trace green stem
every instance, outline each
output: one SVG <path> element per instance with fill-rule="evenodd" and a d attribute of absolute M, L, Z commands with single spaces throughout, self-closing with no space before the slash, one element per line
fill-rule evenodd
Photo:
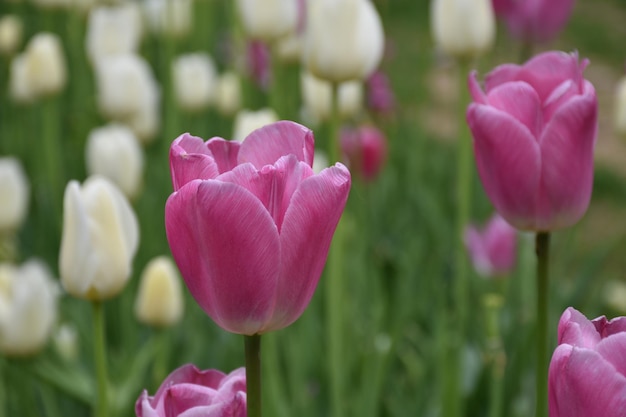
<path fill-rule="evenodd" d="M 104 324 L 104 316 L 103 305 L 101 301 L 92 301 L 93 313 L 94 343 L 94 357 L 97 382 L 97 396 L 94 413 L 96 417 L 106 417 L 109 415 L 108 410 L 108 384 L 107 369 L 106 350 Z"/>
<path fill-rule="evenodd" d="M 153 380 L 154 386 L 158 388 L 167 375 L 171 343 L 170 332 L 168 328 L 158 328 L 154 337 L 154 343 L 156 343 L 156 353 L 152 371 Z"/>
<path fill-rule="evenodd" d="M 260 361 L 261 357 L 261 337 L 259 334 L 250 336 L 244 335 L 245 349 L 246 379 L 247 407 L 247 417 L 261 417 L 262 413 L 261 380 L 261 365 Z"/>
<path fill-rule="evenodd" d="M 285 112 L 282 87 L 283 85 L 283 64 L 280 59 L 278 53 L 276 52 L 277 46 L 275 45 L 270 45 L 271 57 L 271 70 L 270 91 L 269 102 L 270 106 L 276 113 L 280 119 L 285 119 Z"/>
<path fill-rule="evenodd" d="M 548 366 L 548 329 L 549 275 L 548 271 L 549 263 L 549 252 L 550 234 L 547 232 L 537 232 L 536 237 L 537 275 L 537 356 L 536 383 L 536 410 L 535 417 L 545 417 L 547 414 L 547 396 Z"/>
<path fill-rule="evenodd" d="M 338 94 L 339 87 L 338 83 L 332 83 L 331 99 L 332 101 L 331 105 L 330 128 L 327 149 L 329 162 L 331 165 L 341 160 L 340 151 L 340 140 L 341 118 L 339 107 L 339 92 Z"/>

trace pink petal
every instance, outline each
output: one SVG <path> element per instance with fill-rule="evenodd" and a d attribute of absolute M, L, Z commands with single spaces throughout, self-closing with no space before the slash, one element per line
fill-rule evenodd
<path fill-rule="evenodd" d="M 597 133 L 597 99 L 590 83 L 589 90 L 585 95 L 575 97 L 558 109 L 544 131 L 541 138 L 542 170 L 542 180 L 543 192 L 540 197 L 538 217 L 541 223 L 538 227 L 553 230 L 570 226 L 578 221 L 586 211 L 590 200 L 593 182 L 593 151 Z"/>
<path fill-rule="evenodd" d="M 615 318 L 610 321 L 607 320 L 606 317 L 602 316 L 592 321 L 602 338 L 608 337 L 608 336 L 622 332 L 626 332 L 626 317 L 619 317 Z"/>
<path fill-rule="evenodd" d="M 186 133 L 180 136 L 172 143 L 169 154 L 170 167 L 174 191 L 176 191 L 189 182 L 195 179 L 205 179 L 214 178 L 219 174 L 218 167 L 215 163 L 210 151 L 206 147 L 203 140 L 200 138 L 192 136 Z"/>
<path fill-rule="evenodd" d="M 280 239 L 282 263 L 275 311 L 271 322 L 263 330 L 264 332 L 282 328 L 294 322 L 302 313 L 307 306 L 314 292 L 326 261 L 331 240 L 346 203 L 351 185 L 350 173 L 342 164 L 338 163 L 333 167 L 325 169 L 319 174 L 307 178 L 294 193 L 284 218 Z"/>
<path fill-rule="evenodd" d="M 518 75 L 521 69 L 520 65 L 512 64 L 504 64 L 497 67 L 488 74 L 486 75 L 484 83 L 485 83 L 485 91 L 488 93 L 493 89 L 505 83 L 512 81 L 518 81 Z"/>
<path fill-rule="evenodd" d="M 239 392 L 228 401 L 226 401 L 216 404 L 207 406 L 197 407 L 188 410 L 176 417 L 246 417 L 247 413 L 246 406 L 246 396 L 245 392 Z"/>
<path fill-rule="evenodd" d="M 474 102 L 481 104 L 487 104 L 487 100 L 486 96 L 481 87 L 477 79 L 477 73 L 475 70 L 469 73 L 468 80 L 468 87 L 472 98 Z"/>
<path fill-rule="evenodd" d="M 266 165 L 272 165 L 281 157 L 285 155 L 291 154 L 295 155 L 298 159 L 312 167 L 314 151 L 314 139 L 312 131 L 305 127 L 296 123 L 288 121 L 281 121 L 263 127 L 252 132 L 243 142 L 240 149 L 238 159 L 239 164 L 249 162 L 259 169 Z"/>
<path fill-rule="evenodd" d="M 582 70 L 586 64 L 579 65 L 577 53 L 570 54 L 558 51 L 552 51 L 543 53 L 537 55 L 523 65 L 516 77 L 516 80 L 524 81 L 530 84 L 537 92 L 542 102 L 546 100 L 555 89 L 563 82 L 567 80 L 574 80 L 578 82 L 582 79 Z"/>
<path fill-rule="evenodd" d="M 219 173 L 223 173 L 232 170 L 237 164 L 238 155 L 240 151 L 240 143 L 237 141 L 228 141 L 221 138 L 213 138 L 206 142 L 206 146 L 212 154 L 215 162 L 218 167 Z"/>
<path fill-rule="evenodd" d="M 588 320 L 582 313 L 571 307 L 565 310 L 560 319 L 558 326 L 558 344 L 569 344 L 575 346 L 593 349 L 602 338 L 591 321 Z"/>
<path fill-rule="evenodd" d="M 224 379 L 225 374 L 217 370 L 212 369 L 201 371 L 193 364 L 187 364 L 178 368 L 168 375 L 168 376 L 162 383 L 154 397 L 154 403 L 158 402 L 163 394 L 163 392 L 173 385 L 183 383 L 189 383 L 196 384 L 217 389 L 220 382 Z"/>
<path fill-rule="evenodd" d="M 218 403 L 214 400 L 217 393 L 214 389 L 190 383 L 180 383 L 169 387 L 166 392 L 163 398 L 163 403 L 160 408 L 165 412 L 165 415 L 177 416 L 181 415 L 187 410 Z"/>
<path fill-rule="evenodd" d="M 483 238 L 479 231 L 473 226 L 466 227 L 464 238 L 465 244 L 468 250 L 472 263 L 479 274 L 486 277 L 491 276 L 493 272 L 493 267 L 490 261 L 484 242 Z"/>
<path fill-rule="evenodd" d="M 626 332 L 621 332 L 623 333 L 614 334 L 600 341 L 596 347 L 596 351 L 607 361 L 612 364 L 616 371 L 626 378 Z"/>
<path fill-rule="evenodd" d="M 475 158 L 484 189 L 499 213 L 512 225 L 519 229 L 532 229 L 536 210 L 536 195 L 539 185 L 540 160 L 538 144 L 525 125 L 507 114 L 488 106 L 473 103 L 468 108 L 467 119 L 474 138 Z"/>
<path fill-rule="evenodd" d="M 279 269 L 279 245 L 277 228 L 269 214 L 258 199 L 246 189 L 235 184 L 211 180 L 203 181 L 195 180 L 170 196 L 166 204 L 166 231 L 172 254 L 191 293 L 198 303 L 217 324 L 231 332 L 245 334 L 255 334 L 269 318 L 276 290 Z"/>
<path fill-rule="evenodd" d="M 532 136 L 538 137 L 542 127 L 541 103 L 537 94 L 531 86 L 524 82 L 510 82 L 493 88 L 488 94 L 487 99 L 488 104 L 497 109 L 507 113 L 519 121 L 527 127 Z"/>

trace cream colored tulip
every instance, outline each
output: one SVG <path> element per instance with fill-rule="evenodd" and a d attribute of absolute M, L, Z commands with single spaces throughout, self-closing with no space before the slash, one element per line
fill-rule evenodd
<path fill-rule="evenodd" d="M 172 64 L 172 73 L 175 96 L 178 103 L 181 108 L 188 111 L 198 111 L 207 108 L 214 100 L 217 79 L 216 66 L 211 56 L 205 53 L 193 53 L 179 56 Z"/>
<path fill-rule="evenodd" d="M 137 197 L 142 184 L 142 178 L 144 162 L 144 158 L 142 149 L 137 138 L 129 128 L 123 125 L 113 123 L 106 126 L 94 129 L 89 134 L 85 150 L 87 171 L 89 175 L 100 175 L 107 178 L 117 185 L 124 194 L 130 199 Z"/>
<path fill-rule="evenodd" d="M 61 275 L 61 281 L 66 291 L 75 297 L 92 300 L 103 300 L 115 296 L 125 287 L 132 270 L 132 261 L 139 243 L 139 231 L 136 216 L 125 197 L 115 185 L 103 177 L 91 176 L 81 185 L 76 181 L 70 181 L 66 188 L 64 198 L 63 229 L 59 262 Z"/>
<path fill-rule="evenodd" d="M 34 36 L 29 42 L 26 48 L 25 57 L 25 68 L 27 76 L 27 80 L 33 92 L 36 96 L 43 96 L 57 94 L 65 87 L 67 80 L 67 71 L 65 58 L 60 38 L 55 34 L 42 32 Z"/>
<path fill-rule="evenodd" d="M 22 224 L 27 214 L 30 191 L 29 182 L 18 159 L 11 157 L 0 158 L 0 236 L 3 232 L 8 233 L 16 231 Z"/>
<path fill-rule="evenodd" d="M 309 73 L 303 72 L 301 75 L 301 90 L 306 114 L 310 117 L 312 123 L 315 124 L 328 120 L 332 111 L 332 86 L 330 82 L 320 79 Z M 363 109 L 363 85 L 361 81 L 350 81 L 339 84 L 338 92 L 338 103 L 340 115 L 344 118 L 350 118 L 355 116 Z"/>
<path fill-rule="evenodd" d="M 218 79 L 216 89 L 215 104 L 218 111 L 225 116 L 233 116 L 241 107 L 241 83 L 239 78 L 235 72 L 227 71 L 220 75 Z"/>
<path fill-rule="evenodd" d="M 307 2 L 307 24 L 304 36 L 304 52 L 303 59 L 305 67 L 313 74 L 319 78 L 336 83 L 351 80 L 364 80 L 374 71 L 379 64 L 383 54 L 384 44 L 384 36 L 381 19 L 373 4 L 368 0 L 316 0 Z"/>
<path fill-rule="evenodd" d="M 494 13 L 491 0 L 431 0 L 431 28 L 435 43 L 439 47 L 447 54 L 456 58 L 471 58 L 483 54 L 491 48 L 494 42 L 496 29 Z"/>
<path fill-rule="evenodd" d="M 187 35 L 191 32 L 193 25 L 193 2 L 190 0 L 146 0 L 142 3 L 144 15 L 151 29 L 154 33 L 177 37 L 183 37 Z"/>
<path fill-rule="evenodd" d="M 18 267 L 10 264 L 0 264 L 0 351 L 6 355 L 15 356 L 27 356 L 35 354 L 43 348 L 48 340 L 55 322 L 57 313 L 57 299 L 59 295 L 59 288 L 46 266 L 41 261 L 31 260 Z"/>
<path fill-rule="evenodd" d="M 264 108 L 256 111 L 252 111 L 244 109 L 237 114 L 235 118 L 232 140 L 242 141 L 253 131 L 264 126 L 278 121 L 278 117 L 275 111 L 270 108 Z"/>
<path fill-rule="evenodd" d="M 115 55 L 132 54 L 138 51 L 142 35 L 142 27 L 141 14 L 136 3 L 127 3 L 117 6 L 110 7 L 102 6 L 93 9 L 89 14 L 86 33 L 86 48 L 87 54 L 93 63 L 97 60 Z"/>
<path fill-rule="evenodd" d="M 626 76 L 624 76 L 619 82 L 615 90 L 614 115 L 614 127 L 617 134 L 621 136 L 626 137 Z"/>
<path fill-rule="evenodd" d="M 75 327 L 71 324 L 65 323 L 58 327 L 53 336 L 54 347 L 60 356 L 67 361 L 72 361 L 77 359 L 79 354 L 78 335 Z"/>
<path fill-rule="evenodd" d="M 15 15 L 6 15 L 1 17 L 0 18 L 0 54 L 6 55 L 10 55 L 17 51 L 22 41 L 23 33 L 23 24 L 19 17 Z"/>
<path fill-rule="evenodd" d="M 135 304 L 135 313 L 139 321 L 150 326 L 161 327 L 170 326 L 177 323 L 182 318 L 184 305 L 183 300 L 183 294 L 181 288 L 181 280 L 177 268 L 171 259 L 165 256 L 161 256 L 153 259 L 146 266 L 141 276 L 138 293 Z"/>
<path fill-rule="evenodd" d="M 262 40 L 271 43 L 291 33 L 295 32 L 298 18 L 298 5 L 297 0 L 237 0 L 238 12 L 245 31 L 250 38 Z"/>
<path fill-rule="evenodd" d="M 11 98 L 15 103 L 24 104 L 32 103 L 35 99 L 36 95 L 28 78 L 27 67 L 26 54 L 22 53 L 14 57 L 11 61 L 9 72 L 9 93 Z"/>

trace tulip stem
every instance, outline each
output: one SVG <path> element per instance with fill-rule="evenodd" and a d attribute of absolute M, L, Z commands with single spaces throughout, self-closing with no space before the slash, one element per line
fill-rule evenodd
<path fill-rule="evenodd" d="M 97 395 L 95 403 L 95 417 L 108 417 L 108 382 L 107 371 L 106 346 L 104 324 L 104 312 L 102 302 L 93 300 L 92 305 L 93 314 L 94 344 L 94 355 L 97 383 Z"/>
<path fill-rule="evenodd" d="M 550 234 L 547 232 L 538 232 L 536 236 L 537 276 L 537 356 L 536 383 L 536 410 L 535 417 L 546 417 L 547 411 L 548 351 L 548 304 L 549 276 L 548 272 L 549 260 L 549 252 Z"/>
<path fill-rule="evenodd" d="M 261 417 L 262 413 L 261 388 L 261 336 L 257 334 L 252 336 L 244 335 L 245 349 L 246 380 L 247 410 L 247 417 Z"/>

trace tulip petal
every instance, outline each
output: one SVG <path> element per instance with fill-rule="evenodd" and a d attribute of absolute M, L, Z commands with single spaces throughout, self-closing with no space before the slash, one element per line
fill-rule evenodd
<path fill-rule="evenodd" d="M 600 342 L 601 336 L 592 322 L 587 319 L 584 315 L 574 308 L 570 307 L 565 310 L 560 319 L 558 326 L 558 344 L 569 344 L 581 347 L 592 349 Z"/>
<path fill-rule="evenodd" d="M 557 347 L 553 355 L 549 370 L 549 411 L 550 417 L 580 417 L 621 416 L 626 407 L 626 376 L 617 373 L 614 367 L 598 353 L 589 349 L 574 347 L 566 343 Z"/>
<path fill-rule="evenodd" d="M 530 84 L 537 92 L 542 102 L 546 101 L 552 92 L 564 81 L 569 80 L 573 80 L 577 83 L 581 82 L 582 78 L 582 72 L 586 64 L 586 60 L 579 64 L 577 53 L 568 53 L 557 51 L 551 51 L 537 55 L 522 66 L 516 77 L 517 80 L 521 80 Z"/>
<path fill-rule="evenodd" d="M 180 136 L 172 143 L 169 155 L 171 176 L 174 190 L 177 191 L 187 183 L 196 179 L 208 179 L 215 178 L 219 173 L 218 167 L 211 153 L 201 138 L 195 137 L 186 133 Z"/>
<path fill-rule="evenodd" d="M 233 169 L 237 164 L 237 160 L 241 144 L 237 141 L 230 141 L 219 138 L 213 138 L 206 142 L 206 146 L 212 154 L 215 162 L 217 164 L 219 173 L 223 173 Z"/>
<path fill-rule="evenodd" d="M 510 82 L 492 89 L 487 96 L 487 100 L 488 104 L 497 109 L 503 111 L 519 121 L 527 127 L 533 137 L 538 137 L 542 127 L 541 103 L 537 94 L 531 86 L 524 82 Z"/>
<path fill-rule="evenodd" d="M 172 254 L 191 293 L 198 303 L 217 324 L 230 332 L 254 335 L 269 318 L 276 291 L 280 263 L 278 232 L 273 220 L 261 202 L 249 191 L 235 184 L 212 180 L 195 180 L 171 195 L 166 204 L 166 231 Z"/>
<path fill-rule="evenodd" d="M 300 160 L 312 167 L 314 151 L 314 139 L 312 131 L 305 127 L 296 123 L 288 121 L 280 121 L 263 127 L 254 131 L 242 142 L 238 157 L 239 164 L 250 162 L 259 170 L 266 165 L 273 165 L 281 157 L 285 155 L 293 154 Z"/>
<path fill-rule="evenodd" d="M 477 71 L 474 70 L 469 74 L 468 79 L 468 87 L 472 98 L 476 103 L 483 104 L 487 104 L 487 99 L 485 94 L 481 88 L 478 82 L 477 77 Z"/>
<path fill-rule="evenodd" d="M 186 364 L 173 371 L 161 384 L 152 400 L 155 405 L 158 402 L 168 388 L 176 384 L 187 383 L 196 384 L 217 389 L 219 385 L 226 375 L 220 371 L 212 369 L 201 371 L 193 364 Z"/>
<path fill-rule="evenodd" d="M 608 322 L 604 316 L 598 319 L 595 319 L 592 321 L 603 338 L 615 334 L 622 332 L 626 333 L 626 317 L 619 317 L 615 318 Z M 603 323 L 599 326 L 598 320 Z"/>
<path fill-rule="evenodd" d="M 615 367 L 616 371 L 626 378 L 626 332 L 621 332 L 602 339 L 602 341 L 596 346 L 596 350 L 605 360 L 609 362 Z"/>
<path fill-rule="evenodd" d="M 547 126 L 540 140 L 542 160 L 542 193 L 539 197 L 538 217 L 545 220 L 545 226 L 552 230 L 569 226 L 578 221 L 586 211 L 591 197 L 593 181 L 593 153 L 597 132 L 597 99 L 591 83 L 587 83 L 586 94 L 574 98 L 559 108 Z"/>
<path fill-rule="evenodd" d="M 518 75 L 521 69 L 520 65 L 512 64 L 504 64 L 497 67 L 484 77 L 485 90 L 488 94 L 492 90 L 498 86 L 508 82 L 515 81 L 519 80 Z"/>
<path fill-rule="evenodd" d="M 165 393 L 162 404 L 162 409 L 165 415 L 177 416 L 186 415 L 185 410 L 193 411 L 210 405 L 216 403 L 213 407 L 219 407 L 223 405 L 214 401 L 214 398 L 217 393 L 214 389 L 192 383 L 180 383 L 168 387 Z"/>
<path fill-rule="evenodd" d="M 473 103 L 468 107 L 467 120 L 474 138 L 474 147 L 477 166 L 485 191 L 500 214 L 512 225 L 519 229 L 532 229 L 536 210 L 536 194 L 539 184 L 540 162 L 539 147 L 535 139 L 522 123 L 505 113 L 488 106 Z"/>
<path fill-rule="evenodd" d="M 284 218 L 280 239 L 282 262 L 275 311 L 271 322 L 262 330 L 266 332 L 284 327 L 295 321 L 302 313 L 308 304 L 314 292 L 326 261 L 331 240 L 346 203 L 351 185 L 350 173 L 342 164 L 338 163 L 333 167 L 325 169 L 319 174 L 307 178 L 294 193 Z"/>

